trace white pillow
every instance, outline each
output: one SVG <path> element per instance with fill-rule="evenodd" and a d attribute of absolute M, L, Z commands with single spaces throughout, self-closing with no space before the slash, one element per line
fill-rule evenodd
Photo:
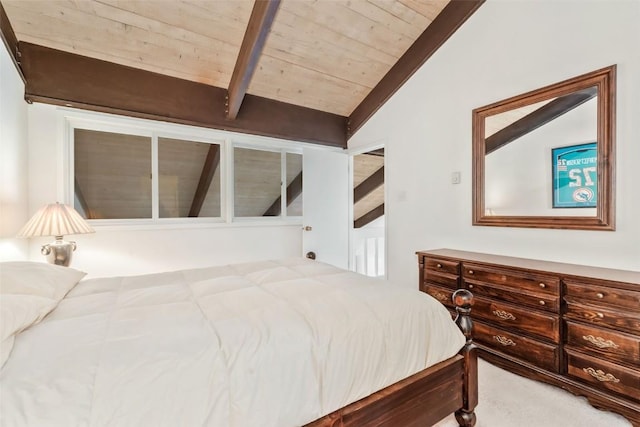
<path fill-rule="evenodd" d="M 14 336 L 21 331 L 42 320 L 87 273 L 66 267 L 51 264 L 32 262 L 5 262 L 0 264 L 0 368 L 5 364 L 13 346 Z"/>

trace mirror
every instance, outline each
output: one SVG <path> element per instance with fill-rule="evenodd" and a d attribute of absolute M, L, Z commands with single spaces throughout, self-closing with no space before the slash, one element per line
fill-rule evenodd
<path fill-rule="evenodd" d="M 614 189 L 615 65 L 473 110 L 473 225 L 598 230 L 615 230 Z"/>

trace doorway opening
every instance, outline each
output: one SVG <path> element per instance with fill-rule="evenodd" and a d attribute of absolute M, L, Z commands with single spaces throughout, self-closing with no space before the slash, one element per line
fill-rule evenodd
<path fill-rule="evenodd" d="M 380 148 L 352 155 L 352 187 L 353 193 L 351 235 L 351 267 L 353 271 L 372 277 L 386 277 L 386 230 L 384 210 L 385 193 L 384 182 L 385 177 L 384 168 L 384 148 Z"/>

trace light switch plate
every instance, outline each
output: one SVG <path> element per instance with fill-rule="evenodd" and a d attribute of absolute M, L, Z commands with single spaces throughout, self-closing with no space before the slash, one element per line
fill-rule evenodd
<path fill-rule="evenodd" d="M 454 172 L 453 172 L 451 176 L 451 180 L 452 184 L 460 184 L 461 180 L 461 173 L 458 171 Z"/>

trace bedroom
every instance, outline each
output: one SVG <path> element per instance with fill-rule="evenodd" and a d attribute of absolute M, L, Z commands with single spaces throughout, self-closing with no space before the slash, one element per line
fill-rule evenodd
<path fill-rule="evenodd" d="M 449 248 L 636 271 L 640 270 L 640 225 L 636 219 L 640 206 L 635 190 L 640 174 L 632 166 L 640 154 L 640 132 L 634 121 L 640 113 L 637 76 L 640 72 L 640 59 L 637 54 L 639 8 L 637 1 L 594 2 L 525 2 L 487 1 L 349 141 L 350 151 L 384 143 L 386 153 L 387 191 L 386 206 L 388 277 L 407 287 L 416 287 L 418 274 L 415 252 L 422 249 Z M 471 226 L 471 112 L 475 107 L 617 63 L 616 190 L 616 230 L 611 232 Z M 113 267 L 126 274 L 205 265 L 212 259 L 228 262 L 263 259 L 265 253 L 279 257 L 301 254 L 300 224 L 211 229 L 204 235 L 201 230 L 100 230 L 97 234 L 73 236 L 79 246 L 72 266 L 99 275 L 110 274 Z M 42 104 L 25 105 L 18 77 L 11 86 L 4 74 L 12 72 L 10 59 L 3 51 L 2 104 L 2 163 L 3 175 L 1 255 L 4 260 L 26 259 L 40 261 L 39 245 L 46 241 L 28 241 L 11 238 L 39 206 L 57 199 L 64 190 L 62 160 L 64 156 L 55 107 Z M 461 183 L 453 186 L 449 180 L 453 171 L 461 171 Z M 157 249 L 161 247 L 172 248 L 168 254 Z M 10 101 L 4 93 L 13 93 Z M 15 137 L 5 138 L 9 131 Z M 124 254 L 122 240 L 127 242 Z"/>

